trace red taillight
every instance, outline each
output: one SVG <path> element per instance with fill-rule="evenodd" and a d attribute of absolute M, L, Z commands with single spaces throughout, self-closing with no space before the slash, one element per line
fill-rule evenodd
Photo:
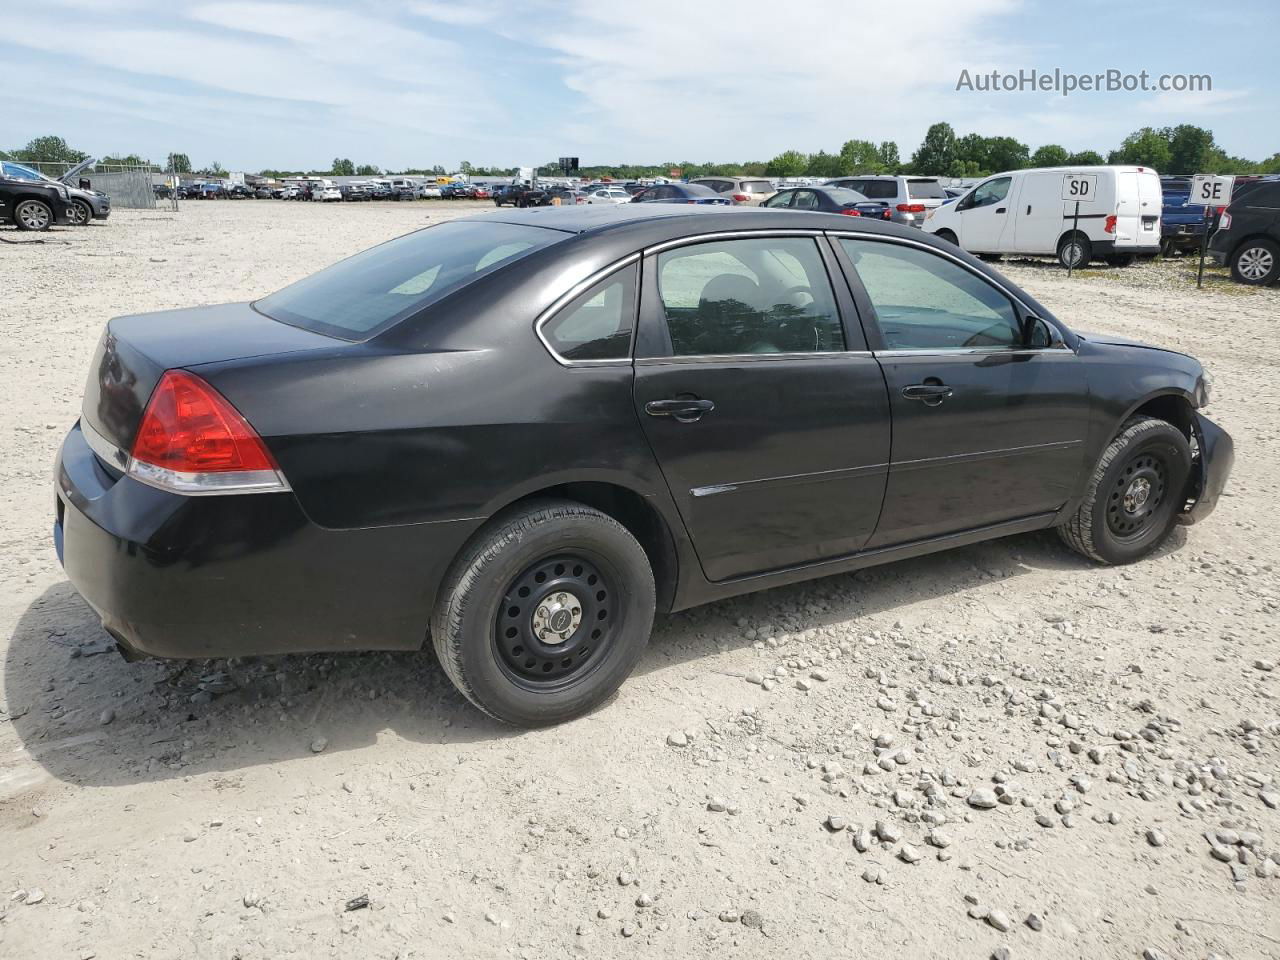
<path fill-rule="evenodd" d="M 1109 233 L 1115 233 L 1117 225 L 1117 215 L 1108 215 L 1104 222 L 1104 232 Z"/>
<path fill-rule="evenodd" d="M 863 214 L 856 209 L 846 207 L 841 209 L 839 212 L 844 215 L 859 217 Z"/>
<path fill-rule="evenodd" d="M 132 451 L 130 472 L 144 481 L 181 492 L 224 492 L 252 490 L 288 489 L 261 437 L 226 399 L 201 378 L 182 370 L 167 370 L 153 392 L 145 410 Z"/>
<path fill-rule="evenodd" d="M 926 210 L 925 204 L 912 203 L 899 203 L 896 208 L 899 212 L 912 213 L 920 213 Z"/>
<path fill-rule="evenodd" d="M 738 193 L 732 195 L 732 199 L 737 202 L 748 202 L 751 198 L 749 195 Z"/>
<path fill-rule="evenodd" d="M 686 201 L 690 204 L 695 204 L 699 202 L 695 199 L 690 199 Z"/>

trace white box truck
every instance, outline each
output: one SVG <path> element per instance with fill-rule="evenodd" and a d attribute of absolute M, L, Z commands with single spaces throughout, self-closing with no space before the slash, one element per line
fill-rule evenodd
<path fill-rule="evenodd" d="M 1026 169 L 997 174 L 982 181 L 954 201 L 929 211 L 923 229 L 976 254 L 1055 256 L 1065 266 L 1079 267 L 1097 258 L 1121 266 L 1132 262 L 1135 257 L 1154 255 L 1160 251 L 1162 194 L 1158 172 L 1141 166 L 1088 166 Z M 1079 203 L 1079 224 L 1072 226 L 1077 202 L 1066 198 L 1073 181 L 1089 182 L 1091 197 Z"/>

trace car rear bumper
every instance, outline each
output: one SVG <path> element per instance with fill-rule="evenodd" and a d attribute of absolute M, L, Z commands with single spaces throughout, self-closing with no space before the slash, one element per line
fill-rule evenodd
<path fill-rule="evenodd" d="M 130 654 L 180 658 L 220 657 L 295 652 L 416 649 L 423 643 L 436 588 L 456 552 L 482 521 L 472 520 L 336 531 L 311 523 L 291 493 L 232 496 L 185 497 L 109 472 L 88 446 L 78 423 L 65 438 L 55 466 L 56 504 L 54 543 L 68 578 L 102 620 L 104 626 Z"/>
<path fill-rule="evenodd" d="M 1234 464 L 1234 444 L 1229 434 L 1206 417 L 1197 412 L 1194 425 L 1198 450 L 1199 475 L 1195 478 L 1193 492 L 1194 503 L 1178 517 L 1181 523 L 1193 524 L 1210 515 L 1217 505 Z"/>

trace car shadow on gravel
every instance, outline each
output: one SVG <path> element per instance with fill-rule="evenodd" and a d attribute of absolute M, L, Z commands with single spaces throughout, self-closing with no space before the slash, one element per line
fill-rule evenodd
<path fill-rule="evenodd" d="M 4 670 L 4 707 L 23 748 L 17 762 L 35 763 L 57 779 L 81 785 L 119 785 L 241 769 L 308 756 L 316 747 L 330 753 L 367 747 L 387 733 L 423 744 L 454 744 L 531 735 L 486 718 L 453 689 L 431 652 L 293 655 L 229 660 L 125 662 L 110 646 L 95 615 L 67 581 L 50 586 L 22 615 L 10 639 Z M 896 609 L 966 591 L 994 581 L 1007 583 L 1033 571 L 1082 572 L 1089 564 L 1066 550 L 1050 532 L 999 540 L 865 570 L 782 587 L 658 618 L 648 651 L 636 671 L 639 676 L 754 642 L 737 623 L 786 625 L 791 633 L 891 613 Z M 1179 527 L 1160 552 L 1177 551 L 1186 539 Z"/>

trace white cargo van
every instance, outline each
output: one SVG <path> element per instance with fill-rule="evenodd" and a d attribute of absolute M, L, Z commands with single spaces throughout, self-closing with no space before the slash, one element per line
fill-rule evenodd
<path fill-rule="evenodd" d="M 1130 263 L 1136 256 L 1157 254 L 1160 245 L 1162 194 L 1158 174 L 1151 168 L 1132 166 L 1083 166 L 1027 169 L 997 174 L 979 183 L 956 200 L 930 211 L 923 225 L 924 229 L 973 253 L 998 255 L 1009 254 L 1056 256 L 1063 265 L 1080 266 L 1096 258 L 1120 265 Z M 1063 186 L 1066 175 L 1097 175 L 1095 199 L 1080 204 L 1078 229 L 1073 233 L 1074 202 L 1063 200 Z"/>

